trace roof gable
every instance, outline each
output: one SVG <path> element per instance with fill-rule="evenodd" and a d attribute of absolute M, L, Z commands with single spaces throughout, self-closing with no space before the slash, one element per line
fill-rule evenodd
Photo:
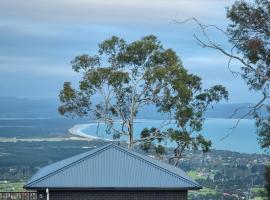
<path fill-rule="evenodd" d="M 188 189 L 199 189 L 200 185 L 194 181 L 180 169 L 134 152 L 113 144 L 109 144 L 91 151 L 64 160 L 43 168 L 34 175 L 28 182 L 24 188 L 84 188 L 90 189 L 107 188 L 155 188 Z"/>

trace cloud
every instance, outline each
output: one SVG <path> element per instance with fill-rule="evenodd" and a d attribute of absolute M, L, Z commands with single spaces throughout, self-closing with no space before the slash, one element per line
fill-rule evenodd
<path fill-rule="evenodd" d="M 76 75 L 69 65 L 57 64 L 57 62 L 55 61 L 50 60 L 43 57 L 39 57 L 13 56 L 0 56 L 0 66 L 1 76 L 16 76 L 21 75 L 22 79 L 25 76 L 34 75 L 32 76 L 47 77 L 57 77 L 61 76 L 66 78 L 75 77 Z"/>
<path fill-rule="evenodd" d="M 53 65 L 45 66 L 47 65 L 40 66 L 36 65 L 34 66 L 24 65 L 20 65 L 18 64 L 15 66 L 6 65 L 2 66 L 0 64 L 1 75 L 4 76 L 10 76 L 23 75 L 20 78 L 22 79 L 24 77 L 31 76 L 46 77 L 52 79 L 59 77 L 59 76 L 66 77 L 67 79 L 71 77 L 75 77 L 76 73 L 66 66 Z M 23 73 L 25 74 L 22 75 L 22 73 Z"/>
<path fill-rule="evenodd" d="M 219 55 L 219 53 L 200 48 L 191 35 L 199 29 L 192 23 L 182 25 L 170 23 L 175 19 L 181 21 L 190 17 L 196 17 L 204 23 L 209 24 L 226 25 L 225 7 L 231 5 L 234 0 L 106 0 L 0 0 L 0 9 L 0 89 L 1 95 L 22 96 L 38 98 L 56 97 L 64 81 L 69 80 L 77 82 L 77 75 L 71 70 L 70 62 L 76 55 L 84 53 L 95 53 L 97 49 L 97 44 L 112 35 L 117 35 L 129 41 L 135 40 L 145 35 L 152 34 L 157 35 L 166 48 L 173 48 L 181 57 L 185 66 L 189 71 L 202 77 L 205 85 L 209 86 L 218 83 L 225 84 L 233 92 L 233 100 L 245 99 L 249 95 L 244 84 L 234 80 L 227 68 L 227 59 Z M 240 87 L 243 92 L 240 98 L 237 91 Z M 223 37 L 214 35 L 215 40 Z M 222 44 L 227 43 L 221 39 Z"/>
<path fill-rule="evenodd" d="M 35 20 L 43 22 L 48 21 L 55 23 L 103 23 L 109 24 L 114 23 L 118 24 L 121 23 L 137 23 L 154 24 L 167 23 L 176 17 L 176 18 L 183 19 L 191 17 L 197 17 L 202 20 L 209 19 L 219 19 L 225 17 L 219 14 L 222 12 L 225 13 L 224 7 L 229 5 L 233 0 L 146 0 L 128 0 L 124 1 L 120 0 L 70 0 L 26 0 L 28 1 L 14 0 L 11 1 L 5 0 L 0 2 L 0 15 L 2 19 L 16 19 Z"/>

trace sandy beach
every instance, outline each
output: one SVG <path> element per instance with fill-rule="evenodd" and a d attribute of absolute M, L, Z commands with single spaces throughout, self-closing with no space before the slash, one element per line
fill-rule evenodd
<path fill-rule="evenodd" d="M 88 138 L 75 135 L 67 135 L 69 136 L 61 137 L 54 137 L 36 138 L 25 138 L 7 137 L 0 137 L 0 142 L 46 142 L 53 142 L 70 141 L 79 141 L 77 140 L 86 141 L 92 141 L 93 139 Z"/>
<path fill-rule="evenodd" d="M 78 124 L 76 125 L 75 125 L 71 128 L 68 130 L 70 134 L 77 136 L 86 138 L 91 139 L 97 139 L 99 138 L 89 135 L 88 135 L 82 132 L 82 130 L 88 127 L 90 125 L 88 124 Z"/>
<path fill-rule="evenodd" d="M 86 134 L 83 132 L 81 131 L 84 129 L 92 125 L 96 125 L 94 124 L 79 124 L 75 125 L 71 128 L 68 130 L 70 134 L 80 137 L 87 138 L 88 140 L 101 139 L 101 138 L 94 136 Z M 102 139 L 104 139 L 103 137 Z"/>
<path fill-rule="evenodd" d="M 98 139 L 109 141 L 113 141 L 113 140 L 105 138 L 103 138 L 96 136 L 85 134 L 82 130 L 90 126 L 95 126 L 98 124 L 94 123 L 90 123 L 92 124 L 79 124 L 75 125 L 71 128 L 68 130 L 70 134 L 76 136 L 76 137 L 80 137 L 88 140 L 93 140 Z"/>
<path fill-rule="evenodd" d="M 90 141 L 99 139 L 110 141 L 110 140 L 103 138 L 86 134 L 82 131 L 86 128 L 90 126 L 94 126 L 97 124 L 93 123 L 91 124 L 78 124 L 73 126 L 72 128 L 68 129 L 69 134 L 67 136 L 66 134 L 64 135 L 49 137 L 30 137 L 26 138 L 8 137 L 0 137 L 0 142 L 43 142 L 41 141 L 54 142 L 64 141 L 73 140 L 83 140 Z"/>

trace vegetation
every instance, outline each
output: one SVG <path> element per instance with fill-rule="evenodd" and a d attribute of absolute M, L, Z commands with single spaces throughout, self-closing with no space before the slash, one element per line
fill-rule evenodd
<path fill-rule="evenodd" d="M 1 182 L 0 180 L 0 192 L 21 192 L 26 191 L 23 189 L 23 185 L 26 183 L 24 182 L 17 182 L 3 181 Z"/>
<path fill-rule="evenodd" d="M 265 172 L 265 188 L 268 195 L 268 200 L 270 199 L 270 167 L 268 166 L 267 165 Z"/>
<path fill-rule="evenodd" d="M 195 38 L 203 48 L 209 48 L 217 50 L 229 58 L 228 66 L 230 71 L 234 74 L 240 74 L 245 81 L 249 89 L 261 94 L 261 98 L 256 105 L 252 106 L 248 112 L 244 114 L 241 118 L 251 115 L 256 119 L 257 132 L 259 137 L 259 141 L 262 148 L 266 150 L 270 150 L 270 106 L 269 102 L 270 98 L 270 93 L 269 89 L 270 83 L 270 17 L 270 0 L 256 0 L 252 1 L 242 0 L 240 1 L 236 1 L 231 7 L 227 9 L 227 17 L 230 22 L 228 28 L 225 30 L 213 25 L 209 26 L 201 24 L 197 19 L 193 19 L 200 27 L 203 33 L 204 38 L 200 38 L 195 34 Z M 231 49 L 228 50 L 212 40 L 207 33 L 208 28 L 214 28 L 223 33 L 231 45 Z M 236 60 L 240 66 L 240 72 L 231 67 L 231 60 Z M 266 182 L 269 182 L 269 178 L 266 173 Z M 234 112 L 236 113 L 242 108 L 239 108 Z M 268 114 L 264 114 L 266 110 Z"/>
<path fill-rule="evenodd" d="M 269 12 L 270 2 L 266 0 L 255 0 L 255 2 L 247 1 L 241 0 L 243 1 L 236 1 L 227 11 L 227 18 L 231 21 L 227 29 L 228 30 L 223 30 L 216 26 L 212 25 L 213 26 L 204 25 L 195 19 L 194 20 L 198 23 L 202 30 L 206 40 L 204 40 L 195 35 L 195 37 L 201 46 L 207 48 L 211 48 L 219 51 L 230 58 L 229 67 L 232 59 L 234 59 L 239 62 L 241 71 L 235 71 L 231 68 L 229 68 L 232 73 L 241 74 L 242 77 L 246 82 L 250 90 L 253 90 L 262 94 L 262 99 L 259 104 L 253 107 L 250 114 L 255 112 L 260 108 L 262 104 L 267 103 L 270 97 L 268 96 L 269 90 L 269 38 L 269 32 L 270 10 Z M 219 44 L 215 43 L 207 34 L 208 28 L 213 28 L 213 27 L 225 34 L 225 35 L 232 46 L 232 50 L 228 51 Z"/>
<path fill-rule="evenodd" d="M 15 142 L 17 143 L 9 142 L 0 142 L 0 181 L 5 181 L 20 182 L 21 180 L 25 180 L 31 177 L 39 168 L 65 158 L 84 152 L 88 149 L 94 148 L 97 145 L 99 145 L 99 142 L 92 142 L 91 144 L 87 141 L 63 141 L 59 142 Z M 103 144 L 104 142 L 100 143 Z"/>
<path fill-rule="evenodd" d="M 203 120 L 204 122 L 203 114 L 211 103 L 216 102 L 228 98 L 228 94 L 224 87 L 219 85 L 203 90 L 201 86 L 201 79 L 193 74 L 189 74 L 182 64 L 179 58 L 172 49 L 165 49 L 154 35 L 149 35 L 139 40 L 129 43 L 122 39 L 115 36 L 101 43 L 97 55 L 85 55 L 77 56 L 71 63 L 74 71 L 82 74 L 82 79 L 78 90 L 73 89 L 70 82 L 65 82 L 62 90 L 59 95 L 62 104 L 59 108 L 60 115 L 83 116 L 89 115 L 95 119 L 107 125 L 107 133 L 112 135 L 114 140 L 118 140 L 124 136 L 127 137 L 128 146 L 131 150 L 134 145 L 140 143 L 142 148 L 147 151 L 151 148 L 155 149 L 158 155 L 165 153 L 162 141 L 169 139 L 176 143 L 175 155 L 172 159 L 177 164 L 184 150 L 192 148 L 196 150 L 200 148 L 206 152 L 210 149 L 211 142 L 207 140 L 199 133 L 202 128 Z M 134 122 L 137 117 L 138 112 L 146 105 L 155 105 L 159 111 L 169 117 L 158 127 L 154 127 L 150 129 L 144 129 L 141 134 L 141 138 L 134 138 Z M 177 123 L 179 128 L 176 130 L 171 129 L 163 130 L 170 123 Z M 102 99 L 97 104 L 93 105 L 92 99 L 95 95 Z M 121 130 L 115 127 L 116 120 L 121 123 Z M 107 64 L 109 67 L 102 67 Z"/>
<path fill-rule="evenodd" d="M 207 153 L 207 156 L 192 155 L 188 156 L 187 160 L 181 160 L 181 167 L 186 170 L 191 170 L 187 173 L 194 179 L 201 184 L 205 188 L 197 192 L 190 192 L 190 199 L 252 199 L 256 197 L 265 197 L 265 192 L 262 184 L 264 181 L 263 177 L 265 160 L 268 156 L 262 157 L 256 154 L 248 155 L 225 151 L 212 151 L 211 153 Z"/>
<path fill-rule="evenodd" d="M 186 171 L 198 182 L 205 188 L 199 192 L 190 192 L 190 199 L 223 199 L 238 199 L 234 196 L 245 197 L 250 190 L 250 198 L 263 197 L 263 190 L 264 182 L 263 178 L 264 170 L 264 163 L 270 158 L 266 155 L 250 154 L 242 154 L 233 152 L 213 150 L 206 154 L 199 152 L 195 154 L 191 151 L 187 151 L 186 159 L 181 159 L 180 167 Z M 16 191 L 20 191 L 24 182 L 36 172 L 39 168 L 71 156 L 75 155 L 104 144 L 104 141 L 63 141 L 61 142 L 20 142 L 14 143 L 4 142 L 0 142 L 0 190 Z M 138 146 L 134 146 L 136 151 L 143 152 Z M 171 153 L 175 149 L 166 149 L 166 152 Z M 164 159 L 168 161 L 169 156 Z"/>
<path fill-rule="evenodd" d="M 201 29 L 204 37 L 202 38 L 196 35 L 194 37 L 203 48 L 209 48 L 217 50 L 229 58 L 228 66 L 230 71 L 234 74 L 240 74 L 245 81 L 249 89 L 261 94 L 262 98 L 258 103 L 253 106 L 249 107 L 249 111 L 242 116 L 241 119 L 251 115 L 256 118 L 256 124 L 258 128 L 258 133 L 260 140 L 261 147 L 267 150 L 270 146 L 270 107 L 269 102 L 270 96 L 269 92 L 270 80 L 270 48 L 269 50 L 270 30 L 270 2 L 267 0 L 255 0 L 254 2 L 242 0 L 240 1 L 236 1 L 227 11 L 227 18 L 231 21 L 226 31 L 214 25 L 203 25 L 198 20 L 193 18 L 191 19 L 197 23 Z M 208 35 L 207 30 L 214 27 L 217 30 L 222 32 L 226 36 L 232 47 L 229 51 L 221 46 L 223 45 L 214 42 Z M 240 66 L 240 71 L 234 70 L 231 66 L 232 60 L 236 60 Z M 238 108 L 233 115 L 240 111 L 243 108 Z"/>
<path fill-rule="evenodd" d="M 270 124 L 269 122 L 270 118 L 265 119 L 265 117 L 260 115 L 260 108 L 265 107 L 269 111 L 270 108 L 268 99 L 270 98 L 269 92 L 270 76 L 270 51 L 269 47 L 270 35 L 270 2 L 267 0 L 256 0 L 253 4 L 243 1 L 237 1 L 229 10 L 228 8 L 227 17 L 232 21 L 227 31 L 229 36 L 229 40 L 239 53 L 237 57 L 242 62 L 241 73 L 242 77 L 244 78 L 250 90 L 254 90 L 262 94 L 262 99 L 253 108 L 251 112 L 255 117 L 257 119 L 258 133 L 260 137 L 260 141 L 262 148 L 266 148 L 270 147 Z"/>
<path fill-rule="evenodd" d="M 253 90 L 262 94 L 262 99 L 253 107 L 249 113 L 253 114 L 256 119 L 256 124 L 258 128 L 258 133 L 260 140 L 261 148 L 269 149 L 270 145 L 270 108 L 269 101 L 270 97 L 269 93 L 270 79 L 270 23 L 270 1 L 266 0 L 256 0 L 253 4 L 246 1 L 238 1 L 228 10 L 227 15 L 231 22 L 227 30 L 230 43 L 238 50 L 238 54 L 235 58 L 242 63 L 241 72 L 242 77 L 246 82 L 250 90 Z M 270 177 L 269 167 L 266 167 L 265 181 L 266 181 L 265 187 L 268 193 L 268 199 L 270 199 L 270 191 L 269 187 Z M 265 108 L 269 112 L 266 116 L 261 114 L 261 108 Z M 228 55 L 232 58 L 232 54 Z"/>

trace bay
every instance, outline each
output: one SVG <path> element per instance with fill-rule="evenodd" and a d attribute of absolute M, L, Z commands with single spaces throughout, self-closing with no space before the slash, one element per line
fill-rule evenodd
<path fill-rule="evenodd" d="M 238 152 L 243 153 L 263 153 L 263 151 L 260 147 L 258 141 L 258 137 L 256 133 L 256 129 L 254 120 L 248 119 L 242 119 L 238 125 L 235 129 L 234 127 L 239 119 L 231 119 L 213 118 L 211 119 L 207 119 L 204 124 L 203 129 L 201 132 L 206 138 L 211 140 L 213 144 L 214 149 L 222 150 L 226 150 Z M 99 128 L 96 123 L 91 123 L 84 127 L 79 131 L 87 135 L 101 138 L 106 139 L 112 139 L 112 135 L 106 134 L 106 126 L 100 123 Z M 135 131 L 135 138 L 139 138 L 141 130 L 144 128 L 159 127 L 163 120 L 142 120 L 137 120 L 134 127 Z M 176 128 L 176 124 L 171 124 L 165 128 L 173 127 L 171 128 Z M 115 127 L 120 130 L 120 124 L 116 124 Z M 169 142 L 168 145 L 173 146 L 174 144 Z"/>

